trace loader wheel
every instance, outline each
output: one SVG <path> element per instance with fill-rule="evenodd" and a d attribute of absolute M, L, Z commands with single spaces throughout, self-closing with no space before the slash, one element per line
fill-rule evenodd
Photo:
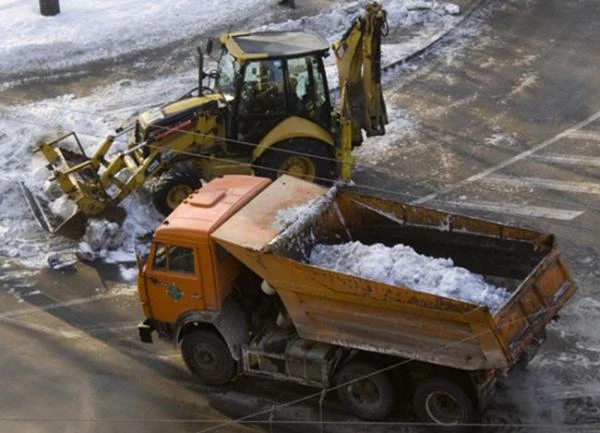
<path fill-rule="evenodd" d="M 197 174 L 192 168 L 182 168 L 172 169 L 162 174 L 158 180 L 152 184 L 150 188 L 152 195 L 153 203 L 157 210 L 166 216 L 170 214 L 174 208 L 178 206 L 185 198 L 195 190 L 203 186 Z"/>
<path fill-rule="evenodd" d="M 329 145 L 315 140 L 299 138 L 283 141 L 267 151 L 254 162 L 256 166 L 254 170 L 256 175 L 274 179 L 285 173 L 305 180 L 322 184 L 330 184 L 336 177 L 336 162 Z"/>
<path fill-rule="evenodd" d="M 334 383 L 337 388 L 336 392 L 343 405 L 352 413 L 358 417 L 367 420 L 381 420 L 387 417 L 393 409 L 395 404 L 395 397 L 392 382 L 388 374 L 384 373 L 372 374 L 377 371 L 377 368 L 369 363 L 358 360 L 355 360 L 343 366 L 334 378 Z"/>
<path fill-rule="evenodd" d="M 472 398 L 462 387 L 453 381 L 445 378 L 437 377 L 433 377 L 425 380 L 416 386 L 415 393 L 413 398 L 414 408 L 417 415 L 422 422 L 438 424 L 438 431 L 459 431 L 460 426 L 466 424 L 472 424 L 478 422 L 479 416 Z"/>
<path fill-rule="evenodd" d="M 181 351 L 183 359 L 191 372 L 201 379 L 204 384 L 211 385 L 224 385 L 232 379 L 236 371 L 236 362 L 232 357 L 228 347 L 223 339 L 219 336 L 212 332 L 204 330 L 197 330 L 184 335 L 181 345 Z"/>

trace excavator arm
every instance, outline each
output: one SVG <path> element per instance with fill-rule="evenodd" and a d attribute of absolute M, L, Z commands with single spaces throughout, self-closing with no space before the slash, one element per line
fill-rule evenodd
<path fill-rule="evenodd" d="M 387 35 L 388 30 L 386 12 L 377 1 L 367 5 L 365 14 L 355 19 L 350 27 L 340 40 L 332 45 L 338 69 L 340 90 L 340 113 L 342 123 L 350 121 L 352 132 L 352 147 L 359 146 L 362 142 L 362 129 L 369 136 L 383 135 L 388 121 L 381 85 L 381 37 Z"/>

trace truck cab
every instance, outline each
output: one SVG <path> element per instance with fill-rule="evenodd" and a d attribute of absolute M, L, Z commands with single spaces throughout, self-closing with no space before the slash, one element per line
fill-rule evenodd
<path fill-rule="evenodd" d="M 553 235 L 363 195 L 342 186 L 329 188 L 283 174 L 278 180 L 238 175 L 215 179 L 186 198 L 154 233 L 148 260 L 139 268 L 138 291 L 146 320 L 139 326 L 140 340 L 151 343 L 153 330 L 164 338 L 178 342 L 186 365 L 206 385 L 225 385 L 237 375 L 258 376 L 335 391 L 344 406 L 357 416 L 369 420 L 384 420 L 395 408 L 400 393 L 412 400 L 414 410 L 422 422 L 443 425 L 476 423 L 492 394 L 498 373 L 506 374 L 530 360 L 544 339 L 545 328 L 577 289 Z M 453 273 L 459 267 L 501 288 L 507 295 L 494 307 L 485 302 L 489 292 L 483 285 L 468 289 L 475 297 L 463 297 L 415 286 L 416 278 L 401 282 L 381 281 L 369 274 L 322 265 L 311 260 L 311 253 L 322 246 L 348 246 L 358 242 L 366 246 L 409 247 L 430 260 L 450 259 Z M 338 254 L 341 261 L 360 262 L 355 255 Z M 418 276 L 420 272 L 405 261 L 399 264 Z M 466 283 L 456 281 L 455 292 Z"/>
<path fill-rule="evenodd" d="M 192 316 L 201 315 L 210 322 L 223 308 L 224 301 L 231 294 L 233 283 L 243 269 L 241 263 L 214 242 L 209 234 L 231 215 L 270 183 L 269 179 L 244 176 L 229 176 L 217 179 L 184 200 L 185 206 L 178 207 L 163 223 L 154 234 L 147 258 L 141 265 L 138 277 L 138 290 L 144 315 L 149 318 L 140 329 L 140 336 L 143 341 L 151 341 L 151 331 L 156 329 L 161 337 L 172 339 L 176 330 L 181 332 L 182 324 Z"/>

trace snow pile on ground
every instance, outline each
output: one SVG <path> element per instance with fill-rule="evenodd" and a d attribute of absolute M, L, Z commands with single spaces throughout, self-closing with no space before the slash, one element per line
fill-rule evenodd
<path fill-rule="evenodd" d="M 15 105 L 0 111 L 0 149 L 3 171 L 0 177 L 0 254 L 31 267 L 47 267 L 46 256 L 50 253 L 70 251 L 78 248 L 77 243 L 62 237 L 44 232 L 33 219 L 19 188 L 19 182 L 25 183 L 33 192 L 49 201 L 49 207 L 59 215 L 68 216 L 74 209 L 71 202 L 64 196 L 56 198 L 47 186 L 47 180 L 50 174 L 46 167 L 46 160 L 39 154 L 33 154 L 37 140 L 53 129 L 73 130 L 77 132 L 88 155 L 92 154 L 103 138 L 107 134 L 137 111 L 142 111 L 159 102 L 173 101 L 196 84 L 195 72 L 179 75 L 143 83 L 134 83 L 128 80 L 123 80 L 110 86 L 99 89 L 90 96 L 77 98 L 71 95 L 24 105 Z M 105 245 L 93 250 L 94 256 L 114 261 L 131 261 L 135 260 L 134 245 L 137 236 L 154 228 L 162 218 L 154 209 L 147 194 L 140 190 L 128 197 L 122 204 L 128 213 L 122 228 L 126 235 L 121 246 L 115 250 Z M 115 144 L 113 153 L 124 148 L 126 136 Z"/>
<path fill-rule="evenodd" d="M 86 231 L 80 243 L 80 249 L 84 252 L 93 254 L 94 252 L 112 250 L 119 248 L 123 243 L 125 235 L 120 229 L 119 225 L 115 222 L 111 222 L 103 219 L 90 219 L 87 224 Z M 92 260 L 95 258 L 93 255 L 89 258 Z"/>
<path fill-rule="evenodd" d="M 149 195 L 142 191 L 136 191 L 121 204 L 128 214 L 120 227 L 117 223 L 102 219 L 88 219 L 85 234 L 79 244 L 79 254 L 86 259 L 92 261 L 100 258 L 109 263 L 135 262 L 137 244 L 143 239 L 147 240 L 149 236 L 162 222 L 163 216 L 152 206 Z"/>
<path fill-rule="evenodd" d="M 390 247 L 378 244 L 368 246 L 357 241 L 335 245 L 317 244 L 312 250 L 309 259 L 311 265 L 329 269 L 393 285 L 407 287 L 411 289 L 488 307 L 493 312 L 497 311 L 507 302 L 511 295 L 506 289 L 487 284 L 481 275 L 475 274 L 464 268 L 455 266 L 450 258 L 434 258 L 416 253 L 411 247 L 400 244 Z"/>
<path fill-rule="evenodd" d="M 353 155 L 357 160 L 357 165 L 362 165 L 366 164 L 375 165 L 389 159 L 395 150 L 397 150 L 405 143 L 407 138 L 415 137 L 419 130 L 419 124 L 414 121 L 404 110 L 397 108 L 390 112 L 388 117 L 389 123 L 386 127 L 386 134 L 382 136 L 367 137 L 361 146 L 353 149 Z"/>
<path fill-rule="evenodd" d="M 264 18 L 269 20 L 272 6 L 259 0 L 222 0 L 216 8 L 214 3 L 203 0 L 182 0 L 175 2 L 164 0 L 129 0 L 125 3 L 118 0 L 61 0 L 61 14 L 51 17 L 40 16 L 38 2 L 0 0 L 0 38 L 3 42 L 0 48 L 0 75 L 13 76 L 26 72 L 67 68 L 99 60 L 113 59 L 128 53 L 164 46 L 178 40 L 188 40 L 203 34 L 214 36 L 229 23 L 262 9 Z M 385 0 L 382 4 L 387 11 L 390 28 L 418 27 L 420 32 L 405 43 L 383 46 L 384 64 L 411 52 L 439 31 L 450 27 L 458 21 L 460 8 L 452 3 L 422 0 L 418 8 L 409 0 Z M 367 0 L 337 3 L 317 14 L 279 23 L 269 23 L 251 30 L 302 30 L 320 34 L 331 42 L 340 38 L 354 17 L 362 13 L 362 9 Z M 329 67 L 327 72 L 333 82 L 337 80 L 334 68 Z M 331 67 L 334 61 L 333 56 L 328 59 Z M 235 30 L 242 30 L 240 23 Z"/>
<path fill-rule="evenodd" d="M 259 31 L 270 30 L 293 31 L 298 30 L 316 33 L 324 37 L 331 42 L 340 39 L 344 33 L 350 26 L 353 18 L 363 14 L 364 5 L 371 0 L 334 3 L 331 7 L 316 15 L 303 17 L 275 24 L 269 24 L 258 28 Z M 391 30 L 409 26 L 421 26 L 433 24 L 438 25 L 442 22 L 454 23 L 456 19 L 448 15 L 456 15 L 460 13 L 460 8 L 455 4 L 430 0 L 420 2 L 422 7 L 415 7 L 412 0 L 383 0 L 382 5 L 387 13 L 387 20 Z"/>
<path fill-rule="evenodd" d="M 112 58 L 131 52 L 165 45 L 176 40 L 189 38 L 231 21 L 233 17 L 240 16 L 240 10 L 256 10 L 265 4 L 260 0 L 222 0 L 217 3 L 205 0 L 179 0 L 175 2 L 167 0 L 102 0 L 60 0 L 61 13 L 53 17 L 40 16 L 38 1 L 0 0 L 0 71 L 15 73 L 37 69 L 52 69 L 81 64 L 95 60 Z"/>

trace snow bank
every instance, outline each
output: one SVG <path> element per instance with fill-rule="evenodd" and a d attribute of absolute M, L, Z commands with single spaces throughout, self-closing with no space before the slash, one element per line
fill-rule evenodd
<path fill-rule="evenodd" d="M 129 52 L 165 45 L 180 39 L 188 39 L 239 18 L 244 18 L 251 11 L 267 6 L 262 0 L 222 0 L 217 3 L 206 0 L 179 0 L 175 2 L 167 0 L 101 0 L 60 0 L 61 13 L 53 17 L 40 16 L 38 1 L 0 0 L 0 72 L 15 73 L 31 70 L 61 68 L 85 63 L 93 60 L 113 58 Z"/>
<path fill-rule="evenodd" d="M 250 14 L 261 15 L 267 20 L 271 17 L 272 5 L 258 0 L 221 0 L 218 6 L 206 0 L 182 0 L 175 2 L 164 0 L 129 0 L 125 2 L 117 0 L 61 0 L 61 14 L 53 17 L 40 16 L 38 2 L 0 0 L 0 38 L 3 42 L 0 48 L 0 74 L 14 75 L 19 73 L 72 67 L 93 61 L 111 59 L 136 51 L 164 46 L 176 40 L 188 40 L 203 34 L 214 35 L 223 27 L 237 20 L 241 21 Z M 382 2 L 388 13 L 388 20 L 391 30 L 414 25 L 423 30 L 406 44 L 399 44 L 408 48 L 404 50 L 396 45 L 393 51 L 384 49 L 384 61 L 393 61 L 397 56 L 408 53 L 440 29 L 452 26 L 458 19 L 459 8 L 451 3 L 428 1 L 421 2 L 428 7 L 414 8 L 410 0 L 388 0 Z M 302 30 L 317 33 L 332 41 L 340 38 L 349 25 L 352 18 L 360 14 L 367 0 L 337 3 L 317 14 L 279 23 L 268 23 L 253 30 Z M 328 74 L 333 81 L 337 80 L 332 56 L 329 61 Z M 242 30 L 241 24 L 236 24 L 236 30 Z"/>
<path fill-rule="evenodd" d="M 309 264 L 393 285 L 407 287 L 411 289 L 488 307 L 493 312 L 497 311 L 507 302 L 511 295 L 506 289 L 493 286 L 485 282 L 483 276 L 471 272 L 464 268 L 455 266 L 450 258 L 434 258 L 416 253 L 411 247 L 400 244 L 390 247 L 379 244 L 367 246 L 358 241 L 335 245 L 318 244 L 314 247 L 309 258 Z"/>
<path fill-rule="evenodd" d="M 36 194 L 46 198 L 50 202 L 49 207 L 59 215 L 69 216 L 73 209 L 72 203 L 64 196 L 56 198 L 46 182 L 50 174 L 46 167 L 46 160 L 39 154 L 32 153 L 39 138 L 54 129 L 76 130 L 88 155 L 92 154 L 104 136 L 137 111 L 141 111 L 158 102 L 172 100 L 184 93 L 196 84 L 195 72 L 189 74 L 176 75 L 148 82 L 135 82 L 124 80 L 97 90 L 90 96 L 79 98 L 69 95 L 28 104 L 6 107 L 0 114 L 0 147 L 2 175 L 0 175 L 0 254 L 25 266 L 39 268 L 47 266 L 46 255 L 56 253 L 64 253 L 79 250 L 77 243 L 62 237 L 44 232 L 36 223 L 22 196 L 18 183 L 23 182 Z M 86 257 L 97 258 L 113 261 L 133 261 L 135 238 L 159 225 L 162 218 L 154 209 L 147 194 L 140 190 L 128 197 L 122 204 L 128 213 L 122 228 L 124 235 L 122 245 L 97 244 L 94 248 L 83 248 Z M 126 145 L 123 140 L 115 145 L 115 152 Z"/>
<path fill-rule="evenodd" d="M 408 113 L 401 109 L 397 108 L 389 112 L 389 123 L 386 127 L 386 134 L 382 136 L 367 137 L 361 146 L 353 149 L 353 155 L 357 160 L 357 166 L 370 165 L 374 165 L 387 160 L 396 152 L 404 146 L 408 138 L 416 137 L 420 129 L 420 125 L 410 117 Z"/>

